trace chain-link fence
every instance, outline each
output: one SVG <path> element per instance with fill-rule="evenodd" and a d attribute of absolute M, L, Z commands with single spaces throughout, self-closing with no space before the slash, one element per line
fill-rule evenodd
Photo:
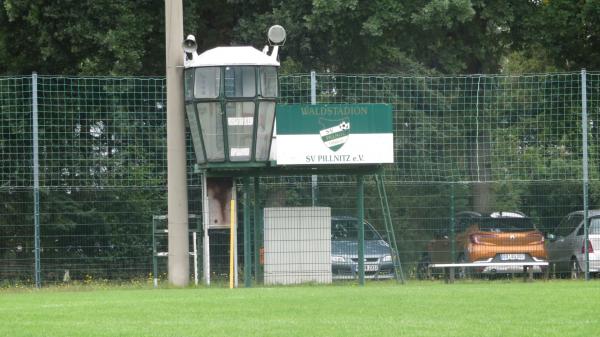
<path fill-rule="evenodd" d="M 491 265 L 472 268 L 442 266 L 449 263 L 473 262 L 475 244 L 488 246 L 479 259 L 550 261 L 549 265 L 530 265 L 535 274 L 568 277 L 598 270 L 600 242 L 595 210 L 600 208 L 600 170 L 599 161 L 600 73 L 581 72 L 515 76 L 495 75 L 432 77 L 325 74 L 284 75 L 280 80 L 281 103 L 387 103 L 393 106 L 395 164 L 386 166 L 383 172 L 392 230 L 387 230 L 385 213 L 374 177 L 365 180 L 365 240 L 387 245 L 395 238 L 400 264 L 389 268 L 387 255 L 395 255 L 393 248 L 379 253 L 377 262 L 367 261 L 366 275 L 383 279 L 401 269 L 406 278 L 432 278 L 453 271 L 460 276 L 509 275 L 522 272 L 520 263 L 515 269 Z M 166 99 L 164 78 L 65 77 L 32 75 L 0 78 L 0 284 L 34 283 L 37 276 L 44 284 L 74 280 L 98 279 L 125 280 L 153 277 L 153 217 L 166 215 Z M 330 269 L 333 280 L 355 278 L 354 258 L 340 249 L 356 244 L 356 177 L 349 175 L 309 176 L 260 177 L 260 195 L 249 201 L 261 210 L 252 214 L 252 278 L 263 283 L 266 270 L 286 261 L 265 256 L 275 249 L 286 249 L 272 244 L 284 240 L 265 232 L 266 228 L 277 228 L 278 224 L 264 220 L 263 208 L 329 207 L 328 244 L 314 270 Z M 215 280 L 228 277 L 229 239 L 226 230 L 211 239 L 211 271 Z M 193 171 L 193 152 L 188 141 L 189 213 L 202 215 L 200 178 Z M 522 250 L 494 250 L 501 235 L 515 236 Z M 243 265 L 243 227 L 238 228 L 239 266 Z M 157 258 L 160 276 L 166 272 L 166 257 Z M 582 226 L 584 213 L 571 213 L 589 209 L 590 226 Z M 306 249 L 320 250 L 306 243 Z M 334 232 L 345 228 L 346 234 Z M 40 249 L 35 251 L 37 237 Z"/>

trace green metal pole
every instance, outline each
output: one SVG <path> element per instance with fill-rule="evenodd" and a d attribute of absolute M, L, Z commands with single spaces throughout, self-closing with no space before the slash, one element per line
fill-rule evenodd
<path fill-rule="evenodd" d="M 312 188 L 312 206 L 315 208 L 318 202 L 318 177 L 317 175 L 313 175 L 311 176 Z M 314 70 L 310 72 L 311 101 L 311 105 L 315 105 L 317 103 L 316 94 L 316 73 Z"/>
<path fill-rule="evenodd" d="M 200 279 L 204 279 L 203 270 L 203 257 L 204 253 L 203 246 L 203 235 L 199 235 L 204 233 L 203 232 L 203 216 L 198 216 L 196 222 L 197 220 L 197 239 L 197 254 L 202 254 L 202 258 L 197 259 L 197 269 L 199 274 L 202 273 Z"/>
<path fill-rule="evenodd" d="M 454 183 L 451 183 L 450 186 L 450 238 L 451 258 L 452 262 L 456 262 L 456 255 L 455 228 L 456 224 L 455 213 L 455 187 Z"/>
<path fill-rule="evenodd" d="M 152 250 L 153 260 L 152 258 L 153 264 L 153 282 L 154 288 L 158 288 L 158 279 L 157 262 L 158 264 L 157 258 L 156 237 L 156 219 L 153 215 L 152 226 Z"/>
<path fill-rule="evenodd" d="M 258 221 L 259 235 L 259 245 L 260 247 L 264 247 L 264 213 L 261 209 L 258 214 L 258 218 L 257 223 Z M 259 282 L 264 283 L 264 265 L 260 265 L 259 272 L 258 276 Z"/>
<path fill-rule="evenodd" d="M 381 174 L 376 174 L 376 181 L 381 205 L 384 216 L 384 222 L 388 236 L 389 242 L 392 248 L 394 267 L 395 278 L 403 284 L 405 283 L 405 280 L 401 264 L 399 252 L 395 235 L 390 211 L 389 204 L 387 197 L 387 193 L 385 189 L 385 185 Z"/>
<path fill-rule="evenodd" d="M 254 205 L 253 210 L 254 218 L 254 242 L 253 246 L 254 252 L 254 272 L 255 282 L 259 283 L 260 263 L 260 237 L 259 214 L 259 194 L 260 192 L 259 177 L 254 177 Z"/>
<path fill-rule="evenodd" d="M 364 264 L 365 260 L 364 243 L 364 175 L 357 175 L 357 202 L 358 234 L 358 268 L 359 284 L 363 287 L 365 284 L 365 277 Z"/>
<path fill-rule="evenodd" d="M 455 220 L 455 184 L 450 182 L 450 234 L 449 232 L 450 239 L 451 263 L 456 263 L 456 236 L 455 229 L 456 225 Z M 455 269 L 451 267 L 450 272 L 450 280 L 453 281 L 454 279 Z"/>
<path fill-rule="evenodd" d="M 252 264 L 251 241 L 250 216 L 249 194 L 250 178 L 246 176 L 243 179 L 243 203 L 244 201 L 243 210 L 244 234 L 244 284 L 247 288 L 252 286 Z"/>
<path fill-rule="evenodd" d="M 38 96 L 37 83 L 38 77 L 35 71 L 32 75 L 32 130 L 33 140 L 33 171 L 34 187 L 33 191 L 34 203 L 34 256 L 35 260 L 34 264 L 35 284 L 37 288 L 41 287 L 41 246 L 40 215 L 40 204 L 39 169 L 39 156 L 38 133 Z"/>
<path fill-rule="evenodd" d="M 588 127 L 587 104 L 587 92 L 586 69 L 581 69 L 581 83 L 582 115 L 582 145 L 583 149 L 582 158 L 583 180 L 583 193 L 584 215 L 584 247 L 585 257 L 584 255 L 585 263 L 585 280 L 590 280 L 589 267 L 589 246 L 588 217 L 589 193 L 588 148 Z"/>

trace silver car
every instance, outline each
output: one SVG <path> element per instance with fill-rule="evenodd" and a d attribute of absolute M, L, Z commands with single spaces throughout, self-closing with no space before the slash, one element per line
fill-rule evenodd
<path fill-rule="evenodd" d="M 585 269 L 585 262 L 584 211 L 577 211 L 569 214 L 554 228 L 548 233 L 546 242 L 551 268 L 560 273 L 569 272 L 572 278 L 579 278 Z M 589 224 L 589 239 L 588 243 L 589 261 L 589 271 L 595 273 L 600 272 L 600 251 L 596 250 L 600 248 L 600 210 L 588 210 Z"/>
<path fill-rule="evenodd" d="M 358 223 L 357 218 L 351 217 L 332 217 L 331 236 L 331 253 L 332 275 L 334 280 L 347 279 L 353 279 L 358 277 Z M 370 279 L 391 279 L 394 275 L 394 268 L 392 258 L 392 251 L 390 246 L 374 228 L 370 223 L 364 222 L 364 232 L 365 278 Z"/>

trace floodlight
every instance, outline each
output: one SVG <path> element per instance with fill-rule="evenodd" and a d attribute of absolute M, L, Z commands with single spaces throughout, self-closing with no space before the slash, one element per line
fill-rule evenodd
<path fill-rule="evenodd" d="M 268 33 L 268 38 L 271 43 L 275 45 L 283 45 L 283 42 L 284 44 L 286 38 L 286 34 L 285 30 L 282 26 L 278 25 L 274 25 L 269 28 Z"/>

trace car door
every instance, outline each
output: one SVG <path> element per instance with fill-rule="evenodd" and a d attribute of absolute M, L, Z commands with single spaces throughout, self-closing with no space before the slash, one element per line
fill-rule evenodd
<path fill-rule="evenodd" d="M 580 256 L 583 251 L 584 242 L 585 238 L 585 231 L 584 222 L 582 221 L 578 227 L 573 231 L 569 238 L 571 250 L 571 256 L 580 257 L 578 262 L 581 269 L 585 269 L 584 262 L 584 257 Z"/>
<path fill-rule="evenodd" d="M 553 243 L 551 257 L 551 261 L 557 265 L 557 271 L 564 272 L 570 270 L 570 260 L 572 256 L 573 248 L 572 248 L 576 240 L 576 233 L 575 229 L 580 225 L 583 220 L 583 215 L 579 213 L 573 213 L 564 221 L 560 223 L 555 235 L 557 235 Z"/>
<path fill-rule="evenodd" d="M 583 221 L 582 221 L 573 232 L 571 239 L 570 237 L 571 256 L 575 256 L 578 260 L 579 266 L 583 271 L 585 268 L 585 255 L 584 251 L 585 233 L 585 229 Z M 593 252 L 595 248 L 600 247 L 600 217 L 594 216 L 588 219 L 589 226 L 588 229 L 589 231 L 588 236 L 591 247 L 587 247 L 590 251 L 590 260 L 595 260 Z"/>
<path fill-rule="evenodd" d="M 548 233 L 546 243 L 546 250 L 547 248 L 549 262 L 556 264 L 559 260 L 559 251 L 558 247 L 559 241 L 558 242 L 560 228 L 563 227 L 568 220 L 571 216 L 571 213 L 561 219 L 561 221 L 553 227 L 552 227 Z"/>

